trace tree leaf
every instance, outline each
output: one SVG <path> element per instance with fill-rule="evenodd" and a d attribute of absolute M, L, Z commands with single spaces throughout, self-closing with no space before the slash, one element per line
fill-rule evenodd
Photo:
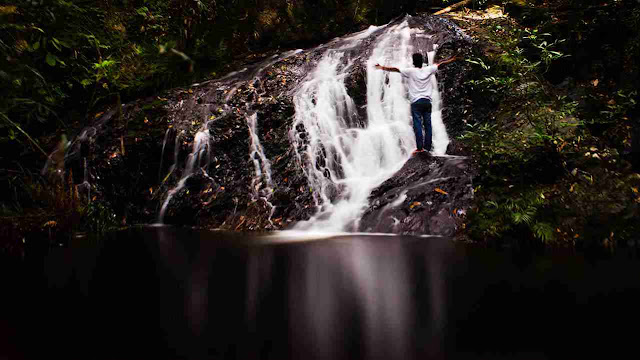
<path fill-rule="evenodd" d="M 52 43 L 54 47 L 59 51 L 61 51 L 61 48 L 57 39 L 56 38 L 52 38 L 51 45 Z"/>
<path fill-rule="evenodd" d="M 45 60 L 47 64 L 51 66 L 55 66 L 56 62 L 56 58 L 53 54 L 49 53 L 47 53 Z"/>

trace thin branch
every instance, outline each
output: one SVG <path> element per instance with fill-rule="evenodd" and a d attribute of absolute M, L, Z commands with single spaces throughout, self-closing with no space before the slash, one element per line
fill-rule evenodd
<path fill-rule="evenodd" d="M 10 124 L 23 134 L 45 157 L 48 157 L 48 155 L 39 145 L 34 139 L 23 130 L 20 126 L 9 119 L 4 113 L 0 113 L 1 116 Z"/>
<path fill-rule="evenodd" d="M 473 1 L 471 0 L 464 0 L 457 3 L 447 7 L 441 10 L 434 13 L 433 15 L 439 15 L 447 13 L 458 8 L 466 5 Z"/>

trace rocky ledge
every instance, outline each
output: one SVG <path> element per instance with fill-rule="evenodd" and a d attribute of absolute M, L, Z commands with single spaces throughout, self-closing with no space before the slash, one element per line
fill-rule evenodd
<path fill-rule="evenodd" d="M 407 161 L 401 170 L 373 191 L 369 199 L 369 205 L 360 222 L 360 231 L 419 235 L 426 234 L 433 235 L 452 236 L 461 228 L 466 212 L 473 198 L 472 178 L 468 158 L 461 156 L 432 156 L 426 153 L 419 153 Z"/>

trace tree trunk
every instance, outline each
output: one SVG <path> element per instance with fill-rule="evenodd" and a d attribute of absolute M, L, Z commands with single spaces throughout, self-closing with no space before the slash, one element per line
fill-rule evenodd
<path fill-rule="evenodd" d="M 466 5 L 473 1 L 471 0 L 464 0 L 457 3 L 447 7 L 434 13 L 433 15 L 440 15 L 449 12 L 458 8 Z"/>

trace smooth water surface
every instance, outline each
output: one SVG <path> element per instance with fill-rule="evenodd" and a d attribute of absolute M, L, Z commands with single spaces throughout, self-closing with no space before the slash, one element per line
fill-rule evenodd
<path fill-rule="evenodd" d="M 148 227 L 115 233 L 102 240 L 77 239 L 70 246 L 51 249 L 46 253 L 28 252 L 23 262 L 3 265 L 0 358 L 165 359 L 405 359 L 512 358 L 519 359 L 574 358 L 587 355 L 615 358 L 633 353 L 639 319 L 640 289 L 638 261 L 626 255 L 604 260 L 586 261 L 580 256 L 534 256 L 522 259 L 505 252 L 465 247 L 444 238 L 361 235 L 341 235 L 332 238 L 277 236 L 257 237 L 165 227 Z"/>

